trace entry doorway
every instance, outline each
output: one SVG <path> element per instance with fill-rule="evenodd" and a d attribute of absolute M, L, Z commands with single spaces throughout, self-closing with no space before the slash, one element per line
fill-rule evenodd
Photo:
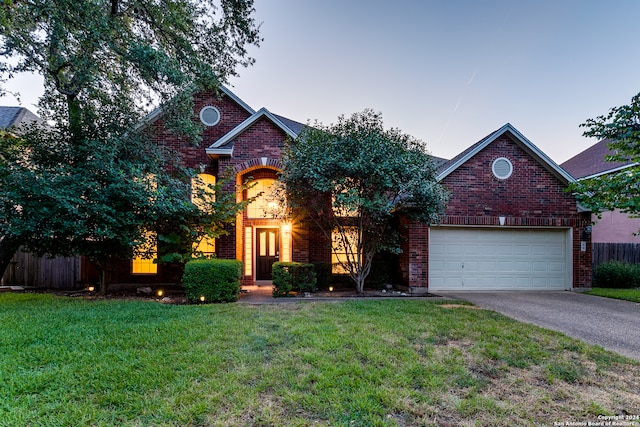
<path fill-rule="evenodd" d="M 279 228 L 256 228 L 256 275 L 255 280 L 259 281 L 266 280 L 272 280 L 272 267 L 273 263 L 279 261 Z"/>

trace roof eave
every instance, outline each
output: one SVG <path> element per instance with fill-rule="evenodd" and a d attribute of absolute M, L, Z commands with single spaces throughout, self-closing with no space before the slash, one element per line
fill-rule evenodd
<path fill-rule="evenodd" d="M 579 181 L 587 179 L 595 178 L 601 176 L 610 174 L 618 172 L 632 167 L 640 165 L 640 163 L 636 162 L 637 163 L 633 163 L 615 168 L 610 169 L 600 172 L 582 177 L 578 178 L 577 180 Z"/>
<path fill-rule="evenodd" d="M 498 138 L 508 132 L 512 134 L 529 153 L 535 157 L 556 175 L 567 183 L 576 182 L 575 178 L 557 164 L 509 123 L 507 123 L 488 137 L 465 155 L 452 164 L 444 170 L 437 176 L 437 180 L 440 181 L 457 169 Z"/>
<path fill-rule="evenodd" d="M 251 115 L 255 114 L 255 110 L 253 109 L 246 103 L 236 95 L 227 87 L 224 85 L 220 85 L 219 88 L 221 92 L 222 92 L 230 98 L 244 109 Z M 152 124 L 159 119 L 162 114 L 162 108 L 163 107 L 159 106 L 152 111 L 139 122 L 136 127 L 136 130 L 141 128 Z"/>
<path fill-rule="evenodd" d="M 266 117 L 271 121 L 291 138 L 296 138 L 297 134 L 287 126 L 269 111 L 265 108 L 262 108 L 246 119 L 210 146 L 208 149 L 216 149 L 230 142 L 261 118 Z"/>
<path fill-rule="evenodd" d="M 208 156 L 212 159 L 217 159 L 221 157 L 231 157 L 233 154 L 233 147 L 231 148 L 223 148 L 225 149 L 217 148 L 207 148 L 205 151 Z"/>

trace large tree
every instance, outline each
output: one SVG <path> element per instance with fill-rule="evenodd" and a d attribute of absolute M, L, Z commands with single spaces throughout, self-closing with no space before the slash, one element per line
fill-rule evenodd
<path fill-rule="evenodd" d="M 436 165 L 426 151 L 424 143 L 396 129 L 384 129 L 381 114 L 368 109 L 347 118 L 341 116 L 336 124 L 326 126 L 318 122 L 305 128 L 301 134 L 286 147 L 281 178 L 286 188 L 286 195 L 292 209 L 304 212 L 318 227 L 332 244 L 335 262 L 354 280 L 358 293 L 363 293 L 365 280 L 370 271 L 374 255 L 380 251 L 400 252 L 400 235 L 396 218 L 400 212 L 415 220 L 430 223 L 436 221 L 444 209 L 448 194 L 436 180 Z"/>
<path fill-rule="evenodd" d="M 571 187 L 580 203 L 597 213 L 604 211 L 617 209 L 633 216 L 640 216 L 640 94 L 633 97 L 630 104 L 612 108 L 609 113 L 587 121 L 580 126 L 586 128 L 583 136 L 601 139 L 609 139 L 609 145 L 612 154 L 607 157 L 606 161 L 619 162 L 631 162 L 631 166 L 611 173 L 579 181 Z"/>
<path fill-rule="evenodd" d="M 20 72 L 33 72 L 44 76 L 44 93 L 39 102 L 39 112 L 48 126 L 33 126 L 21 130 L 19 139 L 4 138 L 3 148 L 11 168 L 4 170 L 0 191 L 2 218 L 0 222 L 0 268 L 8 262 L 5 255 L 18 245 L 49 255 L 96 254 L 93 258 L 125 257 L 144 250 L 149 224 L 165 222 L 168 214 L 192 219 L 196 210 L 188 201 L 188 172 L 169 162 L 175 155 L 152 143 L 152 128 L 142 122 L 152 105 L 161 104 L 165 120 L 171 128 L 195 144 L 199 143 L 200 127 L 192 118 L 192 93 L 204 89 L 214 90 L 240 67 L 252 64 L 245 48 L 259 43 L 258 31 L 252 16 L 252 0 L 72 0 L 8 0 L 0 3 L 0 75 L 3 82 Z M 21 140 L 22 152 L 11 145 Z"/>

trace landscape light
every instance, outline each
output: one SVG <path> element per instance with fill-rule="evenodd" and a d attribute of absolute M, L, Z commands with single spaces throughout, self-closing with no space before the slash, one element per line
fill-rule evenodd
<path fill-rule="evenodd" d="M 200 301 L 203 302 L 205 301 L 205 296 L 200 296 Z"/>

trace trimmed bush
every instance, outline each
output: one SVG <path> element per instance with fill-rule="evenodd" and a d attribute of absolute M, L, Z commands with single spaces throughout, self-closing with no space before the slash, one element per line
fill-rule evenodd
<path fill-rule="evenodd" d="M 204 302 L 232 302 L 237 301 L 240 290 L 241 269 L 242 263 L 236 260 L 218 259 L 211 259 L 207 260 L 195 260 L 187 262 L 185 266 L 183 280 L 186 296 L 189 302 L 201 302 L 201 297 L 204 297 Z"/>
<path fill-rule="evenodd" d="M 281 297 L 290 296 L 291 292 L 310 292 L 315 288 L 316 282 L 316 275 L 313 264 L 309 264 L 294 262 L 277 262 L 273 264 L 272 274 L 273 286 L 273 297 Z"/>
<path fill-rule="evenodd" d="M 594 272 L 594 285 L 598 287 L 607 288 L 635 288 L 640 287 L 640 265 L 630 264 L 617 261 L 613 261 L 598 265 Z"/>
<path fill-rule="evenodd" d="M 332 264 L 327 262 L 323 263 L 319 262 L 317 263 L 313 263 L 314 267 L 314 270 L 316 274 L 317 282 L 317 287 L 320 289 L 328 289 L 332 282 Z"/>

